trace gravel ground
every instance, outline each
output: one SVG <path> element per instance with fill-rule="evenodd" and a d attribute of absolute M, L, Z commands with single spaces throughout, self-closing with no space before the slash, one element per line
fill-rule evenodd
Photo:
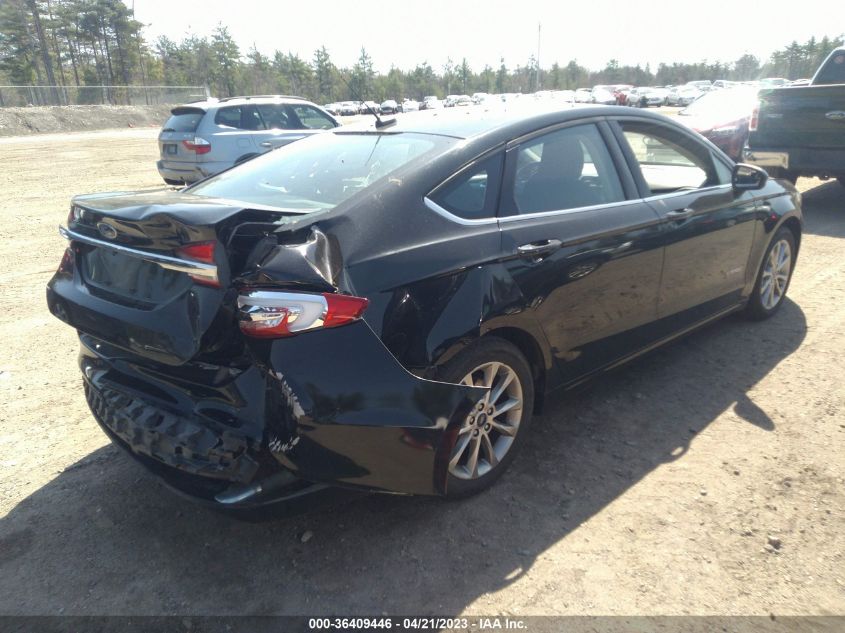
<path fill-rule="evenodd" d="M 241 523 L 183 502 L 108 443 L 87 411 L 77 373 L 75 333 L 47 314 L 43 290 L 64 249 L 55 227 L 64 221 L 72 193 L 157 187 L 155 129 L 0 138 L 0 342 L 0 614 L 339 614 L 424 613 L 457 614 L 845 614 L 843 502 L 845 462 L 845 191 L 837 184 L 804 179 L 806 231 L 789 298 L 776 319 L 756 324 L 729 317 L 595 382 L 588 389 L 550 402 L 510 472 L 490 492 L 463 502 L 387 496 L 360 496 L 308 514 L 257 524 Z"/>
<path fill-rule="evenodd" d="M 123 128 L 146 127 L 153 126 L 158 128 L 167 117 L 172 106 L 168 105 L 144 106 L 127 106 L 85 105 L 74 106 L 0 107 L 0 137 L 43 133 Z"/>

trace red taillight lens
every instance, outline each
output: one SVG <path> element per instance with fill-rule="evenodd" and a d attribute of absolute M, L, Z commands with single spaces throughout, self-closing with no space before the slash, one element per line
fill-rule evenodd
<path fill-rule="evenodd" d="M 177 249 L 177 253 L 182 257 L 186 257 L 200 262 L 214 264 L 214 255 L 215 241 L 209 241 L 207 242 L 195 243 L 186 245 Z"/>
<path fill-rule="evenodd" d="M 337 327 L 358 320 L 365 310 L 369 303 L 368 299 L 345 295 L 325 294 L 328 306 L 327 312 L 324 320 L 323 327 Z"/>
<path fill-rule="evenodd" d="M 58 268 L 56 273 L 68 273 L 72 272 L 74 265 L 74 253 L 71 247 L 67 247 Z"/>
<path fill-rule="evenodd" d="M 759 103 L 753 108 L 750 118 L 749 123 L 749 131 L 757 131 L 758 127 L 759 115 L 760 106 Z"/>
<path fill-rule="evenodd" d="M 176 253 L 181 258 L 213 265 L 215 264 L 215 256 L 214 256 L 216 241 L 203 242 L 188 244 L 177 249 Z M 213 287 L 220 287 L 219 281 L 215 278 L 210 278 L 199 275 L 188 273 L 191 278 L 198 283 Z"/>
<path fill-rule="evenodd" d="M 273 291 L 260 290 L 243 293 L 238 298 L 239 310 L 238 314 L 240 329 L 249 336 L 260 338 L 276 338 L 290 336 L 313 329 L 337 327 L 359 320 L 369 303 L 368 299 L 346 295 L 330 294 L 289 293 Z"/>
<path fill-rule="evenodd" d="M 191 140 L 186 140 L 182 141 L 183 146 L 190 151 L 194 151 L 197 155 L 205 154 L 211 151 L 211 146 L 210 142 L 200 137 L 195 137 Z"/>

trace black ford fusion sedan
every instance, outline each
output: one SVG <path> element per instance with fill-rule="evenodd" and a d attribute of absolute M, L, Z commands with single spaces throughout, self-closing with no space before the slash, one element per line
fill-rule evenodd
<path fill-rule="evenodd" d="M 465 496 L 492 484 L 513 459 L 547 393 L 573 385 L 734 310 L 760 320 L 778 311 L 789 284 L 801 240 L 800 194 L 754 167 L 734 163 L 702 137 L 661 115 L 593 106 L 543 112 L 450 110 L 406 116 L 399 122 L 340 128 L 276 150 L 181 191 L 76 196 L 63 234 L 70 244 L 46 292 L 51 313 L 79 330 L 84 390 L 93 414 L 109 437 L 179 491 L 220 508 L 254 508 L 288 501 L 331 485 L 413 494 Z"/>

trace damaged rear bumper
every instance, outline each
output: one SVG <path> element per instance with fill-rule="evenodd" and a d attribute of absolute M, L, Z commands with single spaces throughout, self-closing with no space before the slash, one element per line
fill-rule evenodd
<path fill-rule="evenodd" d="M 420 379 L 404 369 L 364 322 L 277 340 L 247 342 L 249 363 L 237 369 L 190 363 L 178 368 L 155 365 L 83 334 L 80 358 L 87 400 L 95 417 L 109 437 L 176 490 L 206 504 L 233 509 L 283 504 L 337 486 L 399 493 L 436 495 L 446 493 L 447 464 L 458 428 L 483 390 Z"/>

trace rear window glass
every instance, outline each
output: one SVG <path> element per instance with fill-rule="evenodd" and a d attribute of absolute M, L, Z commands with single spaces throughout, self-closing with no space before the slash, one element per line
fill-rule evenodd
<path fill-rule="evenodd" d="M 845 83 L 845 50 L 834 53 L 818 72 L 813 82 L 815 84 L 841 84 Z"/>
<path fill-rule="evenodd" d="M 195 132 L 198 126 L 200 121 L 204 115 L 204 112 L 195 111 L 193 112 L 186 112 L 173 114 L 165 123 L 162 129 L 163 132 Z"/>
<path fill-rule="evenodd" d="M 278 129 L 282 130 L 289 129 L 295 129 L 299 127 L 296 121 L 290 116 L 287 107 L 281 104 L 264 104 L 256 106 L 260 116 L 264 129 Z"/>
<path fill-rule="evenodd" d="M 457 140 L 449 137 L 421 134 L 325 133 L 292 143 L 272 152 L 265 154 L 202 182 L 189 190 L 194 195 L 224 198 L 296 213 L 306 213 L 332 209 L 352 196 L 412 162 L 420 161 L 455 144 Z"/>

